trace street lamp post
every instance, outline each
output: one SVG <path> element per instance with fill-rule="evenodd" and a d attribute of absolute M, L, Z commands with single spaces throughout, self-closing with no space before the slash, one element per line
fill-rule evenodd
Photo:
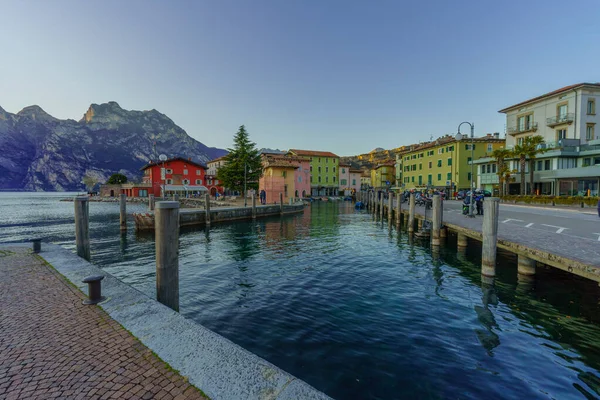
<path fill-rule="evenodd" d="M 474 175 L 473 171 L 474 157 L 474 123 L 463 122 L 459 124 L 457 131 L 456 138 L 457 141 L 461 141 L 463 136 L 460 132 L 460 128 L 463 124 L 467 124 L 470 126 L 471 150 L 471 164 L 470 185 L 470 197 L 469 212 L 468 217 L 474 217 L 473 212 L 473 200 L 474 196 L 473 181 Z"/>
<path fill-rule="evenodd" d="M 250 168 L 248 171 L 247 166 L 247 165 L 245 162 L 244 167 L 244 195 L 243 193 L 244 199 L 244 207 L 248 206 L 247 205 L 247 173 L 252 173 L 252 171 Z"/>
<path fill-rule="evenodd" d="M 163 200 L 166 196 L 166 176 L 165 161 L 167 160 L 167 156 L 164 154 L 159 155 L 159 160 L 162 161 L 162 167 L 161 176 L 163 183 L 162 192 L 162 194 Z"/>

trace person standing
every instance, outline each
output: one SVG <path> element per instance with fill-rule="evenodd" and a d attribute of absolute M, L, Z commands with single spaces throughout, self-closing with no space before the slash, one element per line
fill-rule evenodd
<path fill-rule="evenodd" d="M 476 199 L 476 203 L 477 215 L 483 215 L 483 195 L 478 195 Z"/>
<path fill-rule="evenodd" d="M 600 198 L 599 198 L 597 206 L 598 211 L 598 215 L 600 219 Z"/>

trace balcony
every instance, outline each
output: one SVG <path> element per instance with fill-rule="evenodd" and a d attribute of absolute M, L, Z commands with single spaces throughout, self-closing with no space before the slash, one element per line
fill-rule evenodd
<path fill-rule="evenodd" d="M 548 118 L 547 117 L 546 122 L 547 126 L 552 127 L 563 124 L 570 124 L 574 122 L 575 117 L 574 113 L 568 113 L 566 114 L 558 115 L 554 117 Z"/>
<path fill-rule="evenodd" d="M 538 127 L 538 126 L 537 122 L 531 122 L 531 123 L 520 126 L 519 125 L 511 127 L 508 127 L 507 131 L 510 135 L 514 136 L 520 134 L 529 132 L 533 132 L 537 131 Z"/>

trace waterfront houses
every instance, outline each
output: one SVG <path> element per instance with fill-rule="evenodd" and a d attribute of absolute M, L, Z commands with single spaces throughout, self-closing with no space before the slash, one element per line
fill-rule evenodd
<path fill-rule="evenodd" d="M 405 154 L 397 159 L 396 171 L 400 168 L 402 173 L 395 172 L 401 179 L 401 190 L 431 188 L 450 191 L 469 189 L 471 180 L 471 172 L 473 168 L 473 183 L 475 187 L 477 171 L 471 160 L 490 156 L 494 150 L 505 146 L 505 140 L 499 138 L 499 134 L 495 133 L 471 139 L 466 135 L 459 141 L 453 136 L 447 135 L 432 141 L 410 146 Z"/>
<path fill-rule="evenodd" d="M 259 192 L 265 191 L 267 204 L 278 203 L 280 194 L 283 194 L 283 202 L 287 203 L 291 198 L 308 197 L 310 190 L 310 165 L 309 160 L 301 157 L 296 157 L 288 155 L 263 153 L 261 157 L 263 169 L 262 174 L 259 180 Z"/>
<path fill-rule="evenodd" d="M 367 190 L 372 188 L 371 181 L 371 173 L 368 171 L 363 171 L 360 177 L 360 182 L 361 190 Z"/>
<path fill-rule="evenodd" d="M 157 162 L 151 161 L 141 169 L 143 172 L 142 182 L 146 191 L 145 195 L 149 194 L 153 194 L 158 197 L 162 197 L 175 194 L 185 197 L 197 196 L 208 192 L 207 186 L 204 186 L 207 167 L 203 165 L 181 157 L 168 159 L 163 162 Z M 135 196 L 135 191 L 130 195 Z"/>
<path fill-rule="evenodd" d="M 376 190 L 389 190 L 395 182 L 395 161 L 390 161 L 385 163 L 380 164 L 371 170 L 371 183 L 372 187 Z"/>
<path fill-rule="evenodd" d="M 312 196 L 337 196 L 339 191 L 338 172 L 339 156 L 330 152 L 309 150 L 289 149 L 288 155 L 304 158 L 310 162 L 310 183 Z"/>
<path fill-rule="evenodd" d="M 538 135 L 543 137 L 545 143 L 540 146 L 545 152 L 535 157 L 533 182 L 529 182 L 529 166 L 526 167 L 526 193 L 534 192 L 538 194 L 559 195 L 597 195 L 600 182 L 600 114 L 596 112 L 600 101 L 600 83 L 578 83 L 515 104 L 498 111 L 506 115 L 507 132 L 506 143 L 507 149 L 512 149 L 523 141 L 525 137 Z M 511 163 L 511 169 L 518 171 L 509 187 L 509 193 L 517 194 L 521 191 L 519 174 L 520 164 L 515 158 Z"/>

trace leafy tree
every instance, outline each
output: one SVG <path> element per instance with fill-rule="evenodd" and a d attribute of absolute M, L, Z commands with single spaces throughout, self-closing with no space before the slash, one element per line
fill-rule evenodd
<path fill-rule="evenodd" d="M 106 183 L 109 184 L 120 184 L 127 183 L 127 178 L 125 175 L 118 173 L 114 173 L 116 174 L 111 175 L 107 181 Z"/>
<path fill-rule="evenodd" d="M 527 160 L 529 158 L 530 168 L 530 179 L 531 193 L 534 194 L 533 175 L 533 164 L 537 155 L 546 151 L 545 149 L 538 148 L 539 145 L 545 142 L 542 136 L 537 135 L 535 136 L 529 136 L 523 139 L 522 143 L 515 146 L 513 150 L 513 155 L 519 158 L 521 182 L 520 193 L 521 195 L 525 195 L 525 168 Z"/>
<path fill-rule="evenodd" d="M 91 192 L 98 181 L 97 179 L 92 176 L 88 175 L 87 175 L 83 177 L 82 182 L 86 187 L 88 192 Z"/>
<path fill-rule="evenodd" d="M 243 124 L 234 137 L 234 145 L 232 149 L 228 149 L 229 153 L 225 158 L 226 164 L 219 168 L 217 172 L 217 179 L 222 182 L 223 186 L 236 191 L 243 192 L 244 188 L 244 174 L 246 174 L 247 189 L 258 189 L 258 180 L 262 174 L 262 167 L 260 154 L 256 148 L 254 143 L 249 140 L 249 135 Z"/>
<path fill-rule="evenodd" d="M 492 156 L 496 159 L 497 167 L 497 174 L 499 178 L 499 195 L 502 196 L 506 193 L 505 186 L 505 178 L 506 174 L 509 170 L 509 166 L 505 159 L 511 158 L 512 154 L 511 150 L 501 148 L 493 151 Z"/>

